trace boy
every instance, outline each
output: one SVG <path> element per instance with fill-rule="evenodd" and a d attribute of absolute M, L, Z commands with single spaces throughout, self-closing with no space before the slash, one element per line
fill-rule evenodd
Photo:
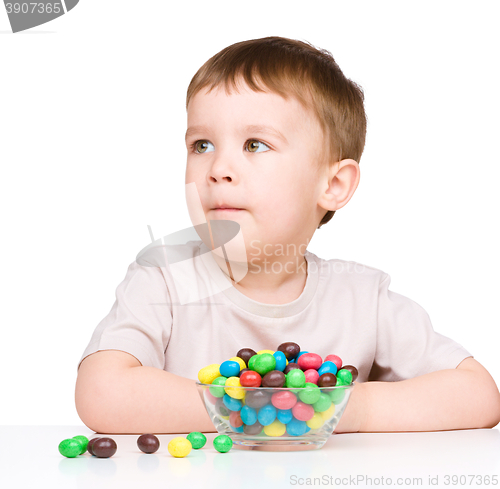
<path fill-rule="evenodd" d="M 222 254 L 210 239 L 193 240 L 181 246 L 167 246 L 167 264 L 146 252 L 131 265 L 116 292 L 117 299 L 110 312 L 97 327 L 79 365 L 75 402 L 81 419 L 89 428 L 102 433 L 186 433 L 192 431 L 215 431 L 196 390 L 197 372 L 204 366 L 231 358 L 240 348 L 273 349 L 285 341 L 295 341 L 301 348 L 321 355 L 336 354 L 360 371 L 347 407 L 335 432 L 422 431 L 494 427 L 500 420 L 500 394 L 489 372 L 460 344 L 434 331 L 427 314 L 419 304 L 389 290 L 390 275 L 376 269 L 344 260 L 323 260 L 305 249 L 313 234 L 350 200 L 361 178 L 358 164 L 365 144 L 366 122 L 361 88 L 344 76 L 330 53 L 299 41 L 276 37 L 234 43 L 207 61 L 196 74 L 188 87 L 186 108 L 188 114 L 186 185 L 189 212 L 197 231 L 205 220 L 212 231 L 220 221 L 237 223 L 241 231 Z"/>

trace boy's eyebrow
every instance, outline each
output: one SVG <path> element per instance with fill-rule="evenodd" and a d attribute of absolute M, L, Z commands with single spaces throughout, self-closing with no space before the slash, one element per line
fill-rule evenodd
<path fill-rule="evenodd" d="M 276 129 L 271 126 L 265 125 L 249 125 L 244 128 L 245 132 L 262 133 L 268 133 L 273 135 L 281 139 L 287 144 L 288 142 L 286 138 L 280 131 Z M 185 139 L 186 140 L 193 134 L 201 132 L 208 132 L 208 128 L 201 125 L 189 127 L 186 132 Z"/>

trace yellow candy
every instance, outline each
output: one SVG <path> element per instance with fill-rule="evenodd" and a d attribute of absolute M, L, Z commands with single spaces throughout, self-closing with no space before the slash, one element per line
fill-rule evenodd
<path fill-rule="evenodd" d="M 179 458 L 187 456 L 190 452 L 192 448 L 192 444 L 189 440 L 183 437 L 176 437 L 169 442 L 168 446 L 168 450 L 171 455 Z"/>
<path fill-rule="evenodd" d="M 324 421 L 322 415 L 322 413 L 316 412 L 315 412 L 313 416 L 310 420 L 306 421 L 307 426 L 311 428 L 312 429 L 317 429 L 321 427 L 323 425 Z"/>
<path fill-rule="evenodd" d="M 247 368 L 247 366 L 244 361 L 244 360 L 238 357 L 232 357 L 228 360 L 232 361 L 236 361 L 240 366 L 240 370 L 246 368 Z"/>
<path fill-rule="evenodd" d="M 261 350 L 257 352 L 257 354 L 268 353 L 272 354 L 271 355 L 275 353 L 274 351 L 270 350 Z"/>
<path fill-rule="evenodd" d="M 201 384 L 211 384 L 216 378 L 220 376 L 219 368 L 221 364 L 211 364 L 201 369 L 198 373 L 198 378 Z"/>
<path fill-rule="evenodd" d="M 320 413 L 317 413 L 321 415 L 324 421 L 327 421 L 332 418 L 335 412 L 335 404 L 332 403 L 330 407 L 327 410 Z"/>
<path fill-rule="evenodd" d="M 275 436 L 273 437 L 281 436 L 285 433 L 286 429 L 286 425 L 282 423 L 277 419 L 270 424 L 264 427 L 264 433 L 268 436 Z"/>
<path fill-rule="evenodd" d="M 224 389 L 227 395 L 236 399 L 241 399 L 245 397 L 245 389 L 241 387 L 240 381 L 239 377 L 232 376 L 227 379 L 225 383 L 225 387 Z M 240 387 L 238 388 L 232 388 L 230 387 Z"/>
<path fill-rule="evenodd" d="M 220 418 L 227 420 L 229 420 L 229 416 L 226 416 L 220 415 Z"/>

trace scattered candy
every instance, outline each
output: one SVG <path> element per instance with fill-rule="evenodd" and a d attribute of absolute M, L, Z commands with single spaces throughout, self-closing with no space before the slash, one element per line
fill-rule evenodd
<path fill-rule="evenodd" d="M 203 433 L 199 432 L 192 432 L 188 434 L 186 438 L 190 441 L 193 449 L 199 449 L 204 447 L 207 441 L 206 437 Z"/>
<path fill-rule="evenodd" d="M 74 436 L 73 439 L 80 441 L 82 445 L 82 449 L 80 453 L 80 455 L 84 453 L 87 449 L 87 448 L 89 441 L 87 437 L 82 435 L 76 435 L 78 436 Z"/>
<path fill-rule="evenodd" d="M 116 443 L 113 439 L 106 437 L 96 439 L 92 445 L 92 454 L 99 458 L 108 458 L 112 456 L 116 453 L 117 447 Z"/>
<path fill-rule="evenodd" d="M 187 456 L 190 452 L 192 448 L 191 442 L 187 439 L 183 437 L 176 437 L 171 440 L 168 445 L 168 450 L 171 455 L 175 457 L 180 458 Z"/>
<path fill-rule="evenodd" d="M 155 435 L 151 434 L 142 434 L 137 440 L 137 445 L 140 450 L 145 453 L 149 454 L 154 453 L 159 449 L 160 445 L 159 439 Z"/>
<path fill-rule="evenodd" d="M 82 453 L 82 443 L 76 439 L 72 438 L 70 439 L 66 439 L 60 442 L 58 447 L 60 454 L 68 458 L 74 458 Z"/>
<path fill-rule="evenodd" d="M 88 451 L 90 455 L 94 455 L 94 454 L 92 450 L 93 444 L 100 438 L 98 437 L 94 438 L 93 438 L 88 442 L 87 451 Z"/>
<path fill-rule="evenodd" d="M 232 447 L 233 446 L 233 442 L 229 436 L 225 435 L 220 435 L 216 437 L 215 437 L 213 441 L 213 445 L 215 449 L 221 453 L 225 453 L 229 451 Z"/>

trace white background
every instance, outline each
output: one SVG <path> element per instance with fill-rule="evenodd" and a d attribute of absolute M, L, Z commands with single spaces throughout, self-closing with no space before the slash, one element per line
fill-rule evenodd
<path fill-rule="evenodd" d="M 418 302 L 429 313 L 435 330 L 461 343 L 500 381 L 497 341 L 500 260 L 498 227 L 500 160 L 498 153 L 499 121 L 498 14 L 495 1 L 472 2 L 326 1 L 181 2 L 112 0 L 99 3 L 83 0 L 65 16 L 28 31 L 12 35 L 6 12 L 0 5 L 0 194 L 2 214 L 1 264 L 1 383 L 0 424 L 81 424 L 73 402 L 77 365 L 95 327 L 113 306 L 116 288 L 139 251 L 150 242 L 148 223 L 157 237 L 191 226 L 184 195 L 186 109 L 186 87 L 202 63 L 226 46 L 244 40 L 276 35 L 304 40 L 331 52 L 346 76 L 363 87 L 369 123 L 366 146 L 360 162 L 361 180 L 354 197 L 314 237 L 308 249 L 321 257 L 351 260 L 384 270 L 392 276 L 391 289 Z"/>

